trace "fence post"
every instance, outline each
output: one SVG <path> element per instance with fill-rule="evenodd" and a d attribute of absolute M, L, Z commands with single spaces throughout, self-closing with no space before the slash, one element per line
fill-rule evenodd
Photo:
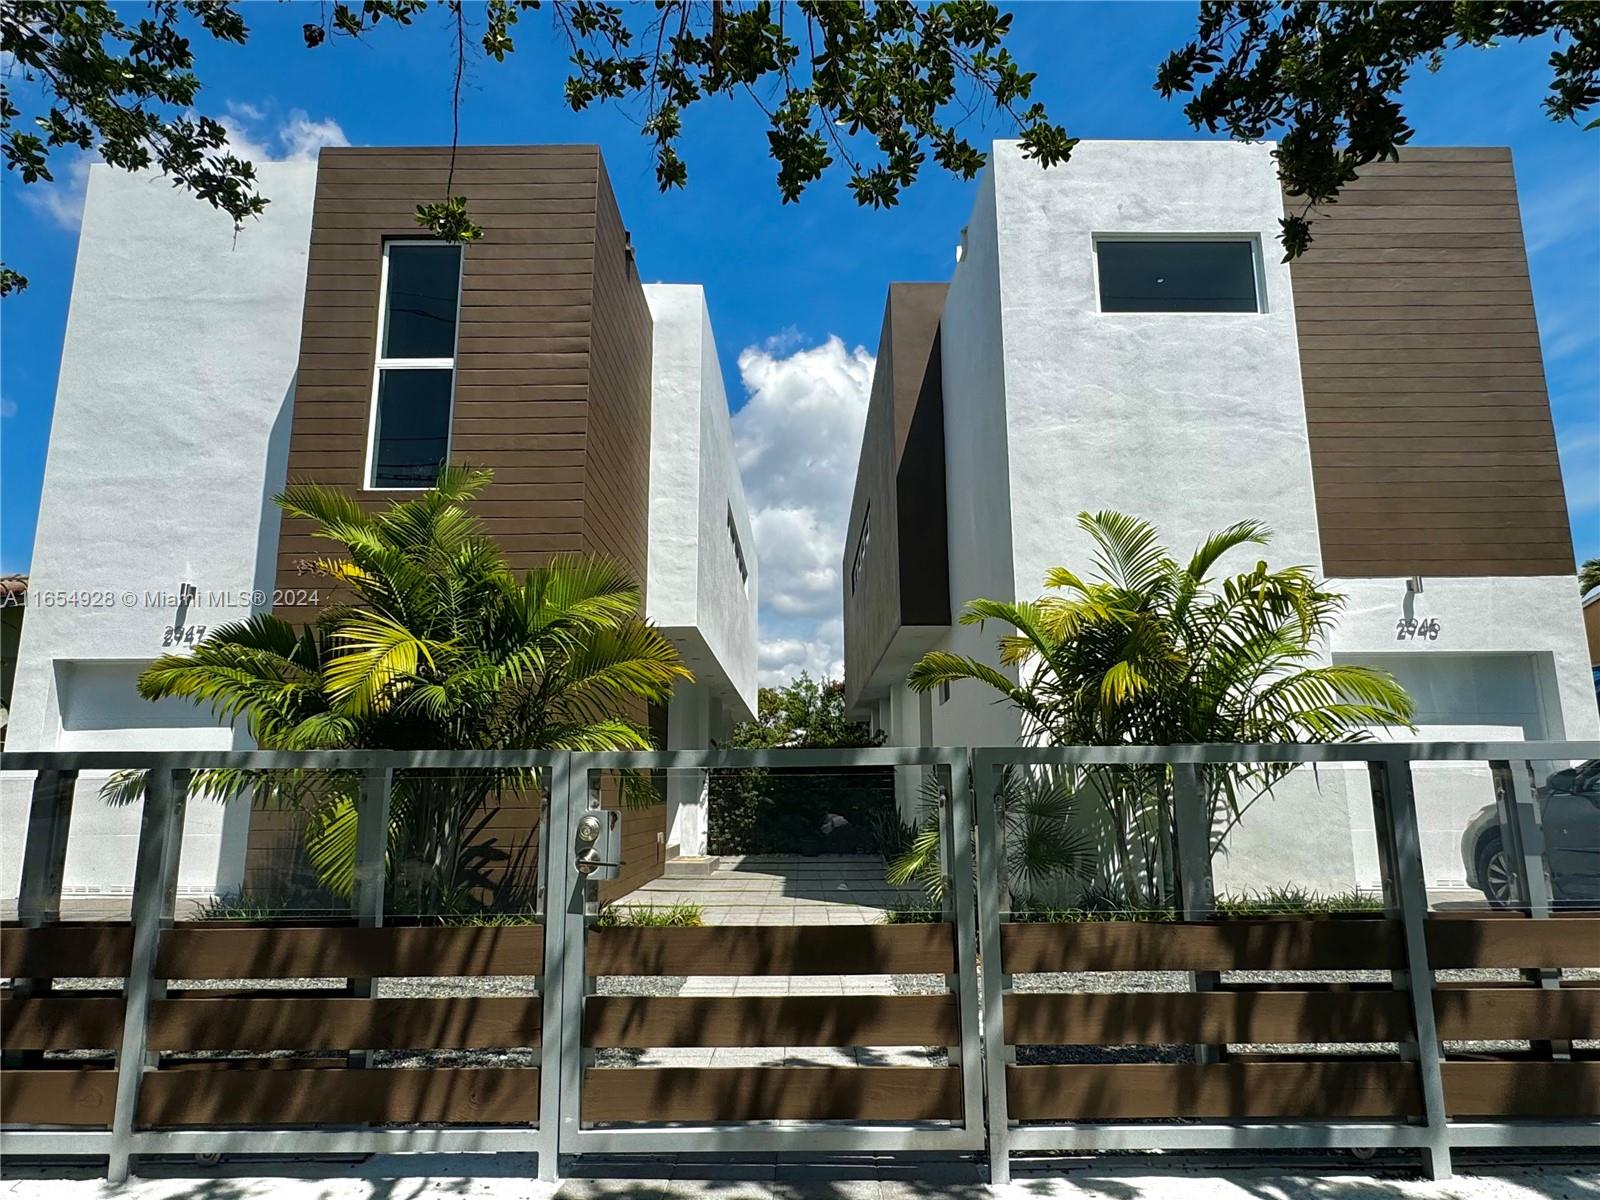
<path fill-rule="evenodd" d="M 1211 815 L 1198 764 L 1174 763 L 1172 767 L 1175 836 L 1178 861 L 1179 900 L 1184 921 L 1209 920 L 1215 914 L 1215 893 L 1211 849 Z M 1190 972 L 1192 990 L 1196 992 L 1215 991 L 1221 986 L 1221 973 L 1214 971 Z M 1202 1064 L 1219 1061 L 1223 1054 L 1220 1047 L 1207 1044 L 1193 1045 L 1195 1061 Z"/>
<path fill-rule="evenodd" d="M 353 917 L 361 928 L 381 928 L 383 924 L 386 883 L 385 861 L 393 771 L 388 769 L 374 768 L 363 771 L 360 794 L 357 801 L 357 828 L 353 886 L 351 896 Z M 371 977 L 350 980 L 348 994 L 354 998 L 371 998 L 375 986 Z M 372 1050 L 351 1050 L 347 1057 L 347 1065 L 353 1068 L 369 1068 L 375 1058 Z"/>
<path fill-rule="evenodd" d="M 1004 852 L 998 821 L 994 765 L 980 751 L 973 754 L 973 782 L 978 861 L 978 934 L 982 965 L 982 1021 L 990 1181 L 994 1186 L 1010 1182 L 1009 1122 L 1006 1087 L 1007 1052 L 1003 1018 L 1004 978 L 1002 974 L 1001 927 L 1001 877 Z"/>
<path fill-rule="evenodd" d="M 181 843 L 182 798 L 187 785 L 187 773 L 157 766 L 147 773 L 136 858 L 131 911 L 133 935 L 132 950 L 125 990 L 125 1013 L 118 1059 L 116 1093 L 107 1181 L 118 1186 L 128 1178 L 140 1086 L 147 1063 L 148 1009 L 155 987 L 153 975 L 159 936 L 167 920 L 168 899 L 176 885 L 178 854 L 173 845 Z"/>
<path fill-rule="evenodd" d="M 1535 807 L 1533 790 L 1534 770 L 1532 761 L 1495 760 L 1490 763 L 1505 852 L 1514 865 L 1519 899 L 1533 920 L 1550 919 L 1553 909 L 1553 890 L 1546 872 L 1547 853 L 1543 830 Z M 1564 1040 L 1537 1040 L 1532 1043 L 1536 1051 L 1545 1052 L 1557 1060 L 1570 1060 L 1571 1042 Z M 1527 973 L 1545 990 L 1560 990 L 1562 976 L 1561 968 L 1537 968 Z"/>
<path fill-rule="evenodd" d="M 949 787 L 942 841 L 948 848 L 947 894 L 952 902 L 956 948 L 956 982 L 960 1036 L 959 1055 L 962 1079 L 964 1124 L 968 1131 L 981 1132 L 984 1128 L 984 1074 L 979 999 L 977 921 L 977 899 L 974 879 L 970 765 L 964 752 L 949 764 Z"/>
<path fill-rule="evenodd" d="M 1411 1002 L 1416 1043 L 1416 1057 L 1425 1109 L 1428 1137 L 1423 1149 L 1424 1172 L 1434 1180 L 1448 1178 L 1452 1173 L 1449 1133 L 1442 1081 L 1442 1057 L 1433 1002 L 1434 980 L 1427 953 L 1426 930 L 1427 899 L 1410 764 L 1404 756 L 1394 755 L 1368 763 L 1375 820 L 1382 854 L 1389 872 L 1387 901 L 1392 916 L 1397 914 L 1402 924 L 1407 968 L 1405 982 Z"/>
<path fill-rule="evenodd" d="M 568 848 L 570 840 L 571 753 L 559 752 L 549 770 L 541 774 L 549 781 L 540 832 L 543 874 L 544 960 L 541 970 L 542 1026 L 540 1060 L 540 1101 L 538 1175 L 542 1181 L 555 1182 L 560 1178 L 560 1138 L 562 1127 L 566 1064 L 564 1045 L 566 1037 L 565 982 L 568 969 L 567 909 L 574 871 Z"/>
<path fill-rule="evenodd" d="M 599 786 L 585 754 L 567 755 L 566 786 L 564 792 L 564 819 L 552 843 L 552 891 L 550 911 L 563 922 L 563 955 L 558 982 L 561 993 L 558 1062 L 560 1085 L 560 1119 L 558 1128 L 557 1153 L 568 1143 L 567 1134 L 576 1134 L 580 1127 L 584 1061 L 582 1031 L 587 982 L 586 976 L 587 898 L 592 885 L 587 877 L 578 874 L 574 857 L 574 838 L 579 820 L 592 808 L 600 810 Z M 561 884 L 559 893 L 553 887 L 558 878 Z"/>
<path fill-rule="evenodd" d="M 18 918 L 20 924 L 34 928 L 59 922 L 65 860 L 78 772 L 74 770 L 39 770 L 35 777 L 25 839 L 19 887 Z"/>

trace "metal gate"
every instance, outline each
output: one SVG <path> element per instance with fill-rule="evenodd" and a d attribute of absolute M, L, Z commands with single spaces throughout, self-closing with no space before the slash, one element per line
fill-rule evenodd
<path fill-rule="evenodd" d="M 551 896 L 566 899 L 557 938 L 563 994 L 559 1154 L 753 1152 L 980 1151 L 985 1143 L 973 873 L 970 831 L 966 756 L 946 750 L 909 748 L 841 751 L 747 751 L 574 754 L 567 769 L 568 823 L 559 844 L 571 850 L 552 859 Z M 766 767 L 841 767 L 928 768 L 948 775 L 940 813 L 949 854 L 945 908 L 938 922 L 898 925 L 749 925 L 694 928 L 596 928 L 596 882 L 578 868 L 596 842 L 601 772 Z M 948 1059 L 945 1067 L 867 1066 L 596 1067 L 594 1051 L 617 1046 L 696 1048 L 944 1046 Z M 930 973 L 945 978 L 945 993 L 937 996 L 840 994 L 666 997 L 596 994 L 598 978 L 694 975 L 772 981 L 794 976 L 851 976 Z"/>
<path fill-rule="evenodd" d="M 854 1153 L 986 1154 L 992 1179 L 1007 1178 L 1011 1152 L 1414 1147 L 1432 1175 L 1448 1174 L 1452 1147 L 1592 1147 L 1600 1128 L 1600 987 L 1562 972 L 1600 967 L 1600 918 L 1591 906 L 1567 912 L 1551 894 L 1536 785 L 1549 789 L 1551 762 L 1600 758 L 1596 743 L 1428 744 L 1315 747 L 932 748 L 638 753 L 59 753 L 5 755 L 8 786 L 31 772 L 28 820 L 4 831 L 24 844 L 17 913 L 1 927 L 0 1153 L 103 1157 L 120 1180 L 139 1155 L 512 1151 L 535 1154 L 544 1179 L 583 1154 Z M 939 774 L 945 907 L 925 924 L 617 928 L 598 920 L 597 890 L 612 820 L 599 784 L 610 772 L 872 767 Z M 1091 763 L 1170 771 L 1182 910 L 1153 921 L 1008 914 L 996 771 L 1070 768 Z M 1204 771 L 1244 760 L 1347 764 L 1371 795 L 1385 890 L 1378 910 L 1339 917 L 1245 917 L 1213 910 L 1199 800 Z M 348 912 L 315 920 L 185 921 L 175 893 L 191 772 L 217 767 L 340 772 L 356 789 L 357 874 Z M 537 905 L 517 923 L 426 922 L 384 910 L 388 807 L 398 772 L 491 769 L 544 771 Z M 1486 762 L 1519 895 L 1508 910 L 1447 911 L 1428 904 L 1412 779 L 1416 763 Z M 127 920 L 63 920 L 63 882 L 79 771 L 147 770 Z M 755 1047 L 888 1047 L 945 1046 L 945 1059 L 916 1066 L 747 1064 L 737 1056 Z M 1168 991 L 1015 987 L 1026 974 L 1180 972 L 1189 985 Z M 716 995 L 639 995 L 599 981 L 703 975 L 753 984 Z M 1194 1046 L 1187 1057 L 1042 1063 L 1028 1048 L 1062 1046 L 1101 1051 L 1149 1044 Z M 619 1067 L 596 1060 L 620 1047 L 708 1048 L 732 1061 Z M 852 986 L 863 974 L 940 977 L 939 993 L 879 995 Z M 794 994 L 783 979 L 822 974 L 840 981 L 831 993 Z"/>

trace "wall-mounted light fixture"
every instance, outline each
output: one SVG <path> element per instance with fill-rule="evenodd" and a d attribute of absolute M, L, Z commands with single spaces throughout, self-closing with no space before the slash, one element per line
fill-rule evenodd
<path fill-rule="evenodd" d="M 1419 574 L 1411 576 L 1407 581 L 1407 590 L 1408 594 L 1421 594 L 1424 590 L 1423 578 Z"/>

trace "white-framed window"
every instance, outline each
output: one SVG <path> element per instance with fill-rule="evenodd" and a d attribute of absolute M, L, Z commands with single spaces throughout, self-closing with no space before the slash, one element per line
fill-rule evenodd
<path fill-rule="evenodd" d="M 1259 238 L 1252 235 L 1106 235 L 1094 238 L 1096 287 L 1102 313 L 1257 313 L 1267 311 Z"/>
<path fill-rule="evenodd" d="M 414 490 L 432 487 L 449 454 L 463 255 L 461 245 L 413 239 L 385 241 L 381 272 L 377 352 L 373 383 L 365 487 L 376 490 Z"/>
<path fill-rule="evenodd" d="M 727 507 L 727 513 L 726 522 L 734 556 L 736 561 L 742 584 L 748 589 L 749 573 L 733 510 L 730 502 Z"/>
<path fill-rule="evenodd" d="M 850 580 L 852 595 L 856 591 L 865 560 L 870 534 L 870 501 L 864 509 L 860 532 L 852 562 Z"/>

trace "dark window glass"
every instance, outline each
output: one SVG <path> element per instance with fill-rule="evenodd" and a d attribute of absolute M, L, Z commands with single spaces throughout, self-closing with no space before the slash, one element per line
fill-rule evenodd
<path fill-rule="evenodd" d="M 1104 312 L 1254 312 L 1259 310 L 1253 244 L 1248 241 L 1206 241 L 1101 240 L 1096 243 L 1101 307 Z"/>
<path fill-rule="evenodd" d="M 451 412 L 452 371 L 447 369 L 385 369 L 380 373 L 372 487 L 379 488 L 421 488 L 433 485 L 447 454 Z"/>
<path fill-rule="evenodd" d="M 387 307 L 383 356 L 389 358 L 452 358 L 454 354 L 460 270 L 460 247 L 447 245 L 393 243 L 388 250 Z"/>

